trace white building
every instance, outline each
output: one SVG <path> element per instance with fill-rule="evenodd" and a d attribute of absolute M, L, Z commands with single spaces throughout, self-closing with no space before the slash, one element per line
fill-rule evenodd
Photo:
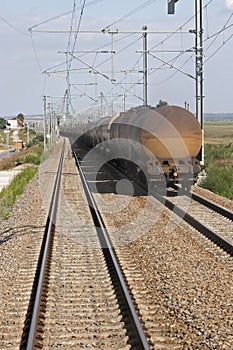
<path fill-rule="evenodd" d="M 12 129 L 19 129 L 20 127 L 18 123 L 18 120 L 16 119 L 10 119 L 12 120 L 7 120 L 7 121 L 9 124 L 9 128 Z"/>

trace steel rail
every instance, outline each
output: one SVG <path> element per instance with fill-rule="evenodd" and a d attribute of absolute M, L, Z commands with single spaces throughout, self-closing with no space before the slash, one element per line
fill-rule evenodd
<path fill-rule="evenodd" d="M 197 220 L 189 214 L 174 204 L 166 198 L 165 203 L 166 207 L 175 212 L 178 216 L 182 218 L 188 223 L 194 227 L 199 231 L 224 250 L 230 255 L 233 256 L 233 244 L 208 227 Z M 211 201 L 193 193 L 194 192 L 188 192 L 176 187 L 179 191 L 181 190 L 183 194 L 191 198 L 195 201 L 219 214 L 228 219 L 233 220 L 233 213 L 227 209 Z M 156 199 L 160 200 L 159 198 Z"/>
<path fill-rule="evenodd" d="M 34 303 L 33 310 L 28 337 L 26 350 L 31 350 L 35 348 L 36 329 L 39 313 L 40 302 L 41 302 L 44 280 L 49 252 L 51 246 L 52 238 L 52 230 L 54 226 L 57 207 L 57 203 L 59 195 L 60 182 L 61 178 L 62 165 L 64 157 L 65 141 L 64 141 L 56 177 L 52 196 L 50 206 L 49 212 L 47 220 L 44 234 L 45 240 L 45 244 L 43 250 L 43 254 L 37 288 L 36 291 L 36 295 Z"/>
<path fill-rule="evenodd" d="M 166 198 L 166 199 L 155 192 L 152 192 L 153 196 L 161 202 L 168 208 L 185 221 L 211 240 L 213 242 L 223 249 L 225 251 L 231 256 L 233 256 L 233 244 L 226 240 L 213 230 L 208 227 L 197 220 L 189 214 L 170 201 Z"/>
<path fill-rule="evenodd" d="M 88 185 L 84 174 L 82 170 L 79 162 L 78 157 L 74 150 L 73 151 L 74 157 L 76 162 L 84 189 L 88 202 L 90 208 L 95 220 L 96 226 L 97 231 L 104 255 L 106 260 L 111 258 L 111 263 L 114 270 L 114 277 L 117 278 L 118 286 L 121 289 L 120 294 L 124 299 L 124 305 L 127 309 L 127 315 L 130 315 L 130 322 L 134 327 L 134 333 L 133 335 L 136 340 L 137 345 L 136 346 L 137 350 L 149 350 L 150 348 L 142 328 L 142 326 L 139 320 L 132 301 L 123 276 L 116 257 L 114 251 L 114 250 L 102 219 Z"/>
<path fill-rule="evenodd" d="M 174 186 L 174 190 L 175 188 L 178 192 L 183 194 L 191 198 L 201 204 L 216 212 L 229 219 L 233 221 L 233 212 L 222 206 L 211 201 L 210 200 L 203 197 L 192 192 L 186 191 L 181 188 L 177 187 L 179 186 Z"/>
<path fill-rule="evenodd" d="M 233 212 L 215 203 L 200 196 L 191 192 L 192 199 L 193 199 L 203 205 L 206 206 L 214 211 L 231 220 L 233 220 Z"/>

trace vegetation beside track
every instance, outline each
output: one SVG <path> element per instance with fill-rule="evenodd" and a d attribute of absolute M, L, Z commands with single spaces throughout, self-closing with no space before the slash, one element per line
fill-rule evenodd
<path fill-rule="evenodd" d="M 203 181 L 200 186 L 222 196 L 233 200 L 233 127 L 232 123 L 226 122 L 212 122 L 205 124 L 205 163 L 207 174 L 208 175 Z"/>
<path fill-rule="evenodd" d="M 25 187 L 38 171 L 38 167 L 37 166 L 31 167 L 33 166 L 27 166 L 27 167 L 15 176 L 9 185 L 2 189 L 0 193 L 0 217 L 3 219 L 7 219 L 10 217 L 14 203 L 15 203 L 17 196 L 21 195 L 24 191 Z"/>
<path fill-rule="evenodd" d="M 27 146 L 27 148 L 22 151 L 13 153 L 9 152 L 12 155 L 0 161 L 0 170 L 9 170 L 15 168 L 17 169 L 17 166 L 26 164 L 26 168 L 20 171 L 13 179 L 9 185 L 2 189 L 0 193 L 0 220 L 9 218 L 11 214 L 13 206 L 18 196 L 24 192 L 24 188 L 35 175 L 37 173 L 39 164 L 43 161 L 45 157 L 44 150 L 43 139 L 40 134 L 35 134 L 33 140 Z"/>
<path fill-rule="evenodd" d="M 1 160 L 0 165 L 0 171 L 4 170 L 8 170 L 16 167 L 19 165 L 27 163 L 38 165 L 40 164 L 43 152 L 43 146 L 42 144 L 38 144 L 30 147 L 22 151 L 17 153 L 13 153 L 11 156 Z"/>

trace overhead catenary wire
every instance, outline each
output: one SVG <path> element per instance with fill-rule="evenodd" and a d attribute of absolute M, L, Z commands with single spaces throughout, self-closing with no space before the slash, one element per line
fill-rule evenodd
<path fill-rule="evenodd" d="M 182 69 L 191 59 L 192 61 L 192 56 L 190 56 L 179 68 L 175 69 L 174 73 L 172 74 L 168 77 L 160 81 L 158 81 L 155 83 L 150 85 L 160 85 L 168 81 L 173 78 L 173 77 L 179 73 L 182 73 L 181 67 Z M 148 74 L 151 75 L 155 72 L 151 72 L 151 73 Z M 194 78 L 195 79 L 192 75 L 191 78 Z M 161 71 L 161 68 L 160 69 Z"/>
<path fill-rule="evenodd" d="M 67 64 L 67 60 L 72 60 L 72 58 L 67 58 L 66 61 L 64 61 L 54 66 L 50 67 L 43 71 L 44 74 L 48 74 L 50 73 L 49 71 Z M 127 38 L 133 35 L 135 33 L 131 33 L 126 35 L 121 38 L 115 40 L 115 44 L 116 43 L 126 39 Z M 105 44 L 96 48 L 95 51 L 98 51 L 109 46 L 109 44 Z M 87 56 L 88 53 L 83 53 L 78 57 L 81 58 Z M 69 71 L 77 71 L 77 69 L 72 69 Z M 67 49 L 64 53 L 66 54 L 67 53 Z M 76 53 L 76 51 L 73 51 L 73 53 Z M 54 70 L 52 73 L 56 73 Z M 92 52 L 94 52 L 93 49 Z M 61 51 L 60 53 L 62 53 Z M 109 59 L 110 61 L 110 58 Z"/>
<path fill-rule="evenodd" d="M 215 56 L 216 53 L 219 52 L 222 47 L 229 41 L 233 38 L 233 34 L 231 34 L 228 38 L 224 40 L 222 44 L 206 59 L 205 62 L 206 63 Z"/>
<path fill-rule="evenodd" d="M 213 45 L 219 37 L 221 33 L 223 33 L 230 28 L 233 27 L 233 24 L 228 24 L 232 18 L 233 17 L 233 13 L 231 13 L 229 17 L 225 23 L 220 30 L 208 37 L 208 38 L 203 42 L 208 41 L 213 38 L 214 38 L 206 48 L 205 52 L 206 51 L 208 51 Z M 209 57 L 205 59 L 205 63 L 206 63 L 211 59 L 212 59 L 217 52 L 232 38 L 232 35 L 230 35 L 227 39 L 223 40 L 223 43 L 216 49 L 215 50 Z"/>
<path fill-rule="evenodd" d="M 166 66 L 174 72 L 169 77 L 162 81 L 154 83 L 158 85 L 172 78 L 179 73 L 189 77 L 191 76 L 193 78 L 188 72 L 184 72 L 182 69 L 188 62 L 188 61 L 192 59 L 194 54 L 194 50 L 191 51 L 191 55 L 185 62 L 177 64 L 178 60 L 175 65 L 175 61 L 182 57 L 189 50 L 183 50 L 179 55 L 174 57 L 169 60 L 162 56 L 162 58 L 158 57 L 152 54 L 152 50 L 156 48 L 160 45 L 164 46 L 165 42 L 172 38 L 175 33 L 179 33 L 184 26 L 188 24 L 192 20 L 194 16 L 193 16 L 181 26 L 173 33 L 155 45 L 151 47 L 148 51 L 151 58 L 155 60 L 159 60 L 162 64 L 158 67 L 150 71 L 149 75 L 152 75 Z M 213 45 L 216 41 L 220 34 L 223 33 L 233 25 L 231 24 L 228 25 L 230 18 L 227 23 L 223 26 L 221 30 L 211 35 L 208 28 L 208 32 L 207 37 L 204 42 L 207 43 L 211 42 L 205 51 L 208 51 Z M 118 87 L 125 92 L 129 92 L 130 88 L 134 89 L 133 88 L 137 85 L 141 83 L 142 77 L 130 85 L 129 89 L 125 89 L 123 85 L 127 80 L 126 74 L 123 79 L 119 82 L 112 83 L 110 78 L 108 79 L 111 84 L 111 88 L 110 91 L 114 90 Z M 87 71 L 88 72 L 90 67 L 92 67 L 98 71 L 102 73 L 99 68 L 101 67 L 106 63 L 111 60 L 111 56 L 103 60 L 104 61 L 99 60 L 99 56 L 96 54 L 91 64 L 86 63 Z M 77 71 L 77 69 L 74 69 L 73 63 L 74 57 L 76 58 L 76 55 L 66 56 L 66 61 L 60 65 L 66 64 L 68 68 L 68 75 L 69 79 L 72 71 Z M 219 46 L 211 56 L 206 58 L 205 63 L 213 57 L 232 37 L 232 35 L 230 35 L 223 39 L 223 43 Z M 119 55 L 134 43 L 129 43 L 131 44 L 124 46 L 126 47 L 116 51 L 115 55 Z M 211 0 L 202 8 L 206 9 L 206 21 L 208 22 L 207 10 L 207 6 L 213 2 L 213 0 Z M 59 68 L 59 65 L 58 65 L 43 71 L 47 74 L 50 74 L 49 70 Z M 157 0 L 152 1 L 146 1 L 140 6 L 147 6 Z M 117 20 L 117 23 L 126 18 L 130 12 Z M 71 42 L 68 52 L 69 51 L 74 53 L 72 45 L 75 42 Z M 77 59 L 80 60 L 80 57 L 84 57 L 89 54 L 84 52 L 84 54 L 77 56 Z M 116 23 L 114 22 L 103 29 L 107 32 L 107 29 L 112 25 Z M 142 8 L 139 6 L 132 11 L 140 11 L 143 7 Z M 74 17 L 73 27 L 77 28 Z M 124 39 L 120 38 L 115 40 L 115 43 Z M 110 43 L 100 46 L 102 47 L 107 47 Z M 92 1 L 85 6 L 91 3 L 96 3 L 100 1 Z M 124 37 L 129 37 L 134 34 L 130 34 Z M 75 28 L 75 30 L 75 36 L 77 33 Z M 104 79 L 106 74 L 103 74 Z M 213 38 L 217 38 L 214 41 Z M 131 69 L 125 69 L 128 71 Z M 80 62 L 81 63 L 85 65 L 84 63 Z M 85 61 L 81 59 L 83 62 Z M 73 12 L 76 13 L 77 11 Z M 71 37 L 71 31 L 70 34 Z"/>
<path fill-rule="evenodd" d="M 8 21 L 2 17 L 0 15 L 0 20 L 16 31 L 21 34 L 25 36 L 29 36 L 28 35 L 27 31 L 24 32 L 24 31 L 16 27 Z"/>
<path fill-rule="evenodd" d="M 213 38 L 215 38 L 210 44 L 206 49 L 205 47 L 205 52 L 209 50 L 209 49 L 214 43 L 217 39 L 221 33 L 225 32 L 228 29 L 233 26 L 233 24 L 227 25 L 232 17 L 233 16 L 233 12 L 229 17 L 228 19 L 221 29 L 215 33 L 211 35 L 209 35 L 209 32 L 206 39 L 202 41 L 204 42 L 203 43 L 208 41 Z M 204 63 L 206 63 L 222 48 L 225 44 L 227 42 L 233 37 L 233 34 L 225 40 L 223 42 L 214 52 L 211 56 L 204 61 Z M 172 75 L 161 82 L 157 83 L 156 85 L 167 81 L 177 74 L 179 70 L 178 68 L 177 71 L 174 73 Z M 208 5 L 214 0 L 210 0 L 205 6 L 202 7 L 206 9 L 206 13 Z M 186 64 L 189 59 L 183 63 Z M 162 44 L 160 43 L 155 46 Z M 172 67 L 175 69 L 176 69 L 176 67 Z M 191 48 L 190 51 L 193 51 Z M 168 37 L 167 39 L 164 40 L 168 40 Z M 153 74 L 153 71 L 152 73 L 149 74 Z M 208 23 L 208 18 L 207 21 Z M 188 51 L 190 50 L 185 50 Z"/>
<path fill-rule="evenodd" d="M 185 74 L 183 75 L 187 75 L 189 74 L 182 71 L 178 68 L 174 66 L 174 62 L 174 61 L 180 57 L 182 55 L 187 52 L 192 52 L 194 51 L 191 49 L 186 50 L 182 51 L 175 57 L 174 57 L 167 62 L 158 58 L 158 60 L 162 61 L 162 65 L 160 67 L 150 70 L 152 71 L 148 74 L 150 75 L 154 74 L 156 71 L 160 70 L 165 66 L 167 65 L 170 68 L 176 69 L 175 75 L 176 74 L 179 72 Z M 132 88 L 137 85 L 142 83 L 143 78 L 141 76 L 136 82 L 130 84 L 132 85 L 124 92 L 129 92 L 131 88 Z M 117 85 L 123 88 L 121 85 L 123 83 L 122 81 L 119 83 L 115 83 L 115 85 Z M 185 62 L 180 68 L 182 68 L 190 59 L 189 57 Z M 152 50 L 148 50 L 149 55 L 151 51 Z M 156 58 L 155 56 L 151 54 L 152 57 Z M 139 61 L 142 57 L 142 54 L 141 57 L 140 56 Z M 171 78 L 172 76 L 169 78 L 165 80 L 167 80 Z M 156 85 L 160 83 L 158 83 L 153 84 Z M 137 98 L 141 99 L 140 97 Z M 192 76 L 191 76 L 192 78 L 194 77 Z M 172 62 L 173 62 L 173 63 L 169 63 Z"/>
<path fill-rule="evenodd" d="M 126 92 L 130 92 L 130 87 L 129 89 L 125 89 L 121 84 L 123 83 L 123 79 L 121 82 L 114 82 L 114 89 L 117 85 L 118 86 L 125 90 Z M 121 51 L 122 52 L 127 48 L 134 44 L 137 41 L 141 39 L 141 37 L 137 39 L 132 43 L 131 43 L 118 52 L 117 53 L 118 55 Z M 141 80 L 140 78 L 140 80 L 134 83 L 131 83 L 131 88 L 136 85 L 139 84 L 140 84 Z M 102 62 L 98 65 L 98 67 L 103 64 L 107 62 L 107 61 L 111 59 L 109 58 L 108 58 Z M 140 96 L 137 96 L 137 98 L 141 99 Z M 173 68 L 175 68 L 174 65 Z M 136 95 L 134 94 L 133 94 L 134 96 Z M 124 80 L 126 79 L 125 77 Z"/>
<path fill-rule="evenodd" d="M 191 21 L 194 17 L 193 15 L 192 17 L 181 26 L 168 37 L 164 40 L 152 47 L 152 49 L 150 51 L 157 46 L 164 43 L 164 41 L 168 40 L 169 38 L 182 29 L 183 26 Z M 208 9 L 207 8 L 213 1 L 214 0 L 210 0 L 205 6 L 203 6 L 204 9 Z M 188 76 L 193 78 L 194 77 L 189 74 L 181 71 L 180 72 Z M 194 51 L 191 49 L 187 50 L 183 50 L 182 54 L 189 51 Z M 170 65 L 170 68 L 178 69 L 176 70 L 179 71 L 179 69 L 172 65 Z M 220 32 L 223 32 L 221 31 L 225 30 L 229 27 L 226 27 L 226 23 L 224 27 Z M 104 61 L 103 62 L 103 63 L 107 61 L 108 59 Z M 212 36 L 208 38 L 209 40 Z M 165 60 L 164 63 L 166 64 Z M 232 16 L 231 14 L 230 18 Z M 214 35 L 216 35 L 215 33 Z M 229 39 L 230 41 L 230 38 Z M 169 66 L 169 63 L 168 64 Z"/>
<path fill-rule="evenodd" d="M 165 41 L 166 41 L 172 37 L 175 34 L 182 30 L 183 27 L 191 21 L 194 17 L 193 15 L 190 19 L 189 19 L 181 26 L 175 31 L 165 38 L 165 39 L 158 43 L 149 50 L 148 52 L 152 57 L 156 58 L 162 62 L 163 63 L 160 67 L 155 69 L 154 72 L 151 72 L 150 75 L 155 73 L 155 71 L 161 69 L 161 68 L 163 65 L 167 65 L 176 70 L 177 71 L 170 76 L 170 77 L 163 81 L 166 81 L 170 79 L 176 74 L 179 72 L 185 75 L 194 79 L 195 79 L 193 76 L 188 73 L 184 72 L 180 69 L 174 66 L 174 64 L 170 64 L 169 61 L 167 62 L 151 54 L 151 50 L 155 48 L 160 45 L 163 45 Z M 183 50 L 181 51 L 179 56 L 182 55 L 187 52 L 191 52 L 194 50 L 190 49 L 188 50 Z M 206 8 L 211 3 L 212 3 L 213 0 L 211 0 L 203 7 Z M 181 67 L 183 67 L 190 59 L 191 58 L 188 58 Z M 142 81 L 142 78 L 135 83 L 136 85 Z M 177 58 L 176 56 L 175 60 Z"/>
<path fill-rule="evenodd" d="M 72 55 L 71 56 L 71 60 L 67 61 L 67 73 L 66 77 L 68 94 L 70 101 L 70 106 L 71 104 L 70 85 L 70 71 L 73 59 L 73 53 L 75 49 L 78 36 L 81 24 L 81 22 L 83 15 L 86 2 L 86 0 L 83 0 L 83 2 L 81 6 L 79 19 L 76 27 L 77 27 L 75 32 L 73 45 L 72 46 L 71 39 L 71 35 L 75 18 L 76 4 L 76 0 L 74 0 L 72 16 L 71 20 L 70 33 L 68 43 L 68 50 L 71 46 L 71 51 Z"/>
<path fill-rule="evenodd" d="M 141 6 L 136 8 L 136 9 L 132 11 L 135 12 L 136 12 L 142 8 L 143 8 L 152 2 L 150 1 L 146 1 L 148 2 L 144 2 Z M 106 59 L 100 63 L 99 62 L 98 67 L 102 65 L 106 62 L 112 58 L 108 58 Z M 122 52 L 125 50 L 123 49 L 120 51 Z M 128 46 L 132 45 L 133 44 L 129 44 Z M 126 14 L 129 15 L 129 14 L 130 13 Z M 118 55 L 120 53 L 119 51 Z"/>
<path fill-rule="evenodd" d="M 184 75 L 193 79 L 195 79 L 195 77 L 188 73 L 183 71 L 180 69 L 174 66 L 174 64 L 169 64 L 171 63 L 167 62 L 160 58 L 156 56 L 149 52 L 148 54 L 157 60 L 158 60 L 169 67 Z"/>
<path fill-rule="evenodd" d="M 72 12 L 72 10 L 70 10 L 63 13 L 50 18 L 32 26 L 28 29 L 28 30 L 32 32 L 34 29 L 44 24 L 46 24 L 48 23 L 64 17 L 71 14 Z M 93 0 L 87 3 L 86 3 L 85 7 L 89 7 L 94 5 L 100 2 L 105 1 L 103 0 Z M 77 11 L 81 9 L 81 5 L 80 7 L 76 8 L 76 12 Z"/>
<path fill-rule="evenodd" d="M 100 66 L 107 62 L 107 61 L 111 59 L 109 58 L 100 63 L 95 67 L 82 60 L 78 57 L 74 55 L 73 54 L 73 58 L 74 58 L 79 61 L 86 66 L 92 71 L 102 76 L 106 79 L 110 81 L 111 81 L 111 78 L 107 76 L 103 73 L 97 69 Z M 138 41 L 141 40 L 141 37 L 138 38 L 123 48 L 117 53 L 118 55 L 121 51 L 122 52 L 127 49 L 127 48 L 131 46 Z M 128 92 L 129 92 L 130 89 L 126 89 L 123 87 L 119 85 L 120 84 L 116 82 L 115 84 L 122 88 Z M 139 99 L 141 99 L 140 96 L 136 95 L 133 92 L 132 94 L 133 96 Z M 72 54 L 70 53 L 69 53 L 70 55 Z"/>
<path fill-rule="evenodd" d="M 154 2 L 158 1 L 156 0 L 148 0 L 141 5 L 132 10 L 115 21 L 103 28 L 102 31 L 104 32 L 112 26 L 126 18 L 139 11 L 143 9 Z"/>
<path fill-rule="evenodd" d="M 177 72 L 173 73 L 170 77 L 165 80 L 164 81 L 164 82 L 170 79 L 176 74 L 179 72 L 181 72 L 180 73 L 192 78 L 193 79 L 195 79 L 192 75 L 186 72 L 183 72 L 180 68 L 183 67 L 192 57 L 192 56 L 190 57 L 178 68 L 172 64 L 170 64 L 170 68 L 177 70 L 175 71 Z M 189 51 L 190 53 L 191 51 L 193 56 L 193 54 L 194 51 L 191 49 L 187 50 L 183 50 L 181 53 L 181 55 Z M 140 83 L 142 79 L 140 79 L 136 82 L 131 84 L 131 88 L 132 87 Z M 166 62 L 164 59 L 163 64 L 160 68 L 164 66 L 164 65 L 168 65 L 169 67 L 169 62 Z M 123 88 L 120 83 L 114 83 L 114 89 L 117 85 L 118 86 Z M 207 5 L 206 4 L 205 7 L 206 9 L 208 4 L 209 5 L 213 0 L 212 0 L 210 1 L 209 1 Z M 103 63 L 107 61 L 108 59 L 104 61 L 103 62 Z M 178 29 L 180 30 L 182 27 L 182 26 Z M 149 73 L 152 74 L 154 74 L 154 72 Z M 160 42 L 163 43 L 164 41 Z M 168 39 L 169 38 L 165 39 L 168 40 Z M 156 58 L 155 55 L 154 58 Z M 158 68 L 155 69 L 158 70 Z M 129 89 L 126 90 L 129 91 Z"/>
<path fill-rule="evenodd" d="M 195 15 L 193 15 L 180 26 L 166 37 L 166 38 L 156 44 L 155 46 L 151 47 L 151 51 L 152 50 L 161 45 L 162 44 L 163 44 L 171 38 L 176 34 L 181 31 L 182 28 L 184 27 L 194 19 Z M 214 0 L 209 0 L 207 4 L 203 6 L 203 9 L 207 8 Z M 192 32 L 191 30 L 190 33 Z"/>
<path fill-rule="evenodd" d="M 188 73 L 184 72 L 180 69 L 182 67 L 191 59 L 191 57 L 186 60 L 183 65 L 179 68 L 175 67 L 173 64 L 170 64 L 164 60 L 163 60 L 156 56 L 153 57 L 161 61 L 165 64 L 176 70 L 176 72 L 172 74 L 172 75 L 161 82 L 155 84 L 155 85 L 160 84 L 169 80 L 170 79 L 179 72 L 185 75 L 194 79 L 195 79 L 193 76 Z M 176 33 L 185 25 L 191 21 L 194 17 L 193 15 L 189 20 L 188 20 L 173 33 L 172 33 L 163 40 L 152 47 L 148 53 L 152 56 L 153 56 L 151 53 L 152 49 L 156 48 L 157 46 L 162 45 Z M 230 17 L 223 27 L 220 31 L 210 36 L 208 36 L 206 40 L 208 40 L 214 36 L 218 35 L 219 34 L 227 29 L 233 25 L 226 26 L 233 14 L 231 14 Z M 229 38 L 225 40 L 222 44 L 214 53 L 211 57 L 219 51 L 223 45 L 233 37 L 233 33 Z M 202 8 L 207 10 L 207 7 L 214 1 L 212 0 L 211 0 Z M 183 50 L 183 52 L 181 52 L 181 55 L 185 53 L 186 52 L 194 52 L 192 51 L 194 50 L 191 49 L 187 50 Z M 159 70 L 162 66 L 158 68 L 153 72 L 151 72 L 150 75 L 155 73 L 156 70 Z M 205 61 L 206 63 L 209 59 Z"/>
<path fill-rule="evenodd" d="M 156 47 L 161 44 L 162 44 L 169 39 L 176 33 L 180 31 L 183 27 L 185 25 L 191 21 L 194 17 L 193 15 L 192 17 L 181 26 L 175 31 L 171 34 L 164 40 L 157 44 L 153 47 L 152 48 L 152 49 Z M 178 68 L 173 65 L 170 65 L 170 68 L 176 69 L 176 71 L 181 73 L 187 76 L 195 79 L 191 74 L 184 72 Z M 112 25 L 121 20 L 121 19 L 114 22 L 110 25 L 106 27 L 105 27 L 103 31 L 105 31 Z M 211 0 L 202 8 L 207 8 L 208 5 L 212 3 L 213 0 Z M 164 61 L 163 60 L 163 64 L 167 64 L 169 67 L 169 63 Z M 128 14 L 124 16 L 123 15 L 122 19 L 126 17 L 130 14 Z M 136 83 L 137 85 L 141 80 L 141 79 Z M 185 64 L 187 63 L 189 59 L 184 63 Z M 186 50 L 183 50 L 183 54 L 185 51 Z M 117 85 L 120 86 L 118 83 Z M 156 58 L 156 56 L 153 57 Z M 158 57 L 157 59 L 159 59 Z M 116 85 L 116 83 L 114 84 Z"/>
<path fill-rule="evenodd" d="M 30 34 L 31 42 L 33 50 L 36 60 L 37 63 L 39 68 L 40 72 L 43 73 L 43 70 L 41 65 L 40 62 L 38 54 L 33 40 L 32 33 L 30 33 L 31 35 Z"/>

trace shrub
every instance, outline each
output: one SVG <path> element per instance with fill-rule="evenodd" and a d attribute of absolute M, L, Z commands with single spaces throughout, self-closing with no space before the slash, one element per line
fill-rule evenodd
<path fill-rule="evenodd" d="M 39 133 L 33 138 L 32 143 L 33 144 L 38 144 L 44 141 L 44 135 L 41 133 Z"/>
<path fill-rule="evenodd" d="M 41 161 L 41 155 L 39 154 L 33 153 L 31 153 L 27 155 L 26 154 L 25 163 L 29 163 L 37 165 L 39 165 Z"/>

